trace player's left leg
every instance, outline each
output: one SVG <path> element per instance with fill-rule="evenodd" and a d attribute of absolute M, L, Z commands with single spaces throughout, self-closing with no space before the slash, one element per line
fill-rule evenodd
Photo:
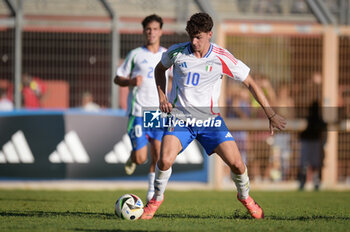
<path fill-rule="evenodd" d="M 235 142 L 236 141 L 225 141 L 218 145 L 214 151 L 216 153 L 217 153 L 230 168 L 233 174 L 233 181 L 234 181 L 238 191 L 237 198 L 242 204 L 246 207 L 253 218 L 260 219 L 264 217 L 263 211 L 259 205 L 249 196 L 250 185 L 249 180 L 247 168 L 243 162 L 239 151 Z"/>
<path fill-rule="evenodd" d="M 248 210 L 251 215 L 255 218 L 263 218 L 263 212 L 262 210 L 249 195 L 249 187 L 250 187 L 248 174 L 247 169 L 245 165 L 242 160 L 241 155 L 235 142 L 231 134 L 225 124 L 221 116 L 215 117 L 215 122 L 214 126 L 208 127 L 203 129 L 199 131 L 197 138 L 208 154 L 217 153 L 229 167 L 233 174 L 233 179 L 237 188 L 238 192 L 238 198 Z"/>
<path fill-rule="evenodd" d="M 155 213 L 162 203 L 164 199 L 164 192 L 172 171 L 172 165 L 174 162 L 178 153 L 181 151 L 182 147 L 180 141 L 176 136 L 172 135 L 165 135 L 163 138 L 161 148 L 161 154 L 159 159 L 156 165 L 155 171 L 156 175 L 155 180 L 155 193 L 151 200 L 147 204 L 144 208 L 144 212 L 141 219 L 146 220 L 152 219 Z"/>
<path fill-rule="evenodd" d="M 156 164 L 160 156 L 161 141 L 157 139 L 152 139 L 150 140 L 151 148 L 150 146 L 151 157 L 151 161 L 150 170 L 148 176 L 148 183 L 147 202 L 148 202 L 151 200 L 154 194 L 154 186 L 155 174 L 155 170 Z"/>
<path fill-rule="evenodd" d="M 136 165 L 139 165 L 144 163 L 147 159 L 147 142 L 148 144 L 147 138 L 142 126 L 143 125 L 143 121 L 142 117 L 140 117 L 130 116 L 128 126 L 128 133 L 132 146 L 132 151 L 130 155 L 130 156 L 125 164 L 125 171 L 127 175 L 132 175 L 136 169 Z"/>

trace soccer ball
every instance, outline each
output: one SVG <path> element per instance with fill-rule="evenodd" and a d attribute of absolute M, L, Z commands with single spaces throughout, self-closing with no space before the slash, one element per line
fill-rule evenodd
<path fill-rule="evenodd" d="M 139 197 L 133 194 L 125 194 L 118 199 L 115 204 L 115 214 L 119 217 L 123 219 L 130 220 L 136 220 L 140 218 L 142 216 L 143 212 L 143 203 Z"/>

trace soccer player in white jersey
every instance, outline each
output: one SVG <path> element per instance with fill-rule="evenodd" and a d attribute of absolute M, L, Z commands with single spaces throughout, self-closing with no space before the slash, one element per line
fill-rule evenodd
<path fill-rule="evenodd" d="M 215 108 L 218 104 L 222 76 L 225 75 L 242 82 L 251 92 L 263 108 L 269 121 L 271 135 L 274 129 L 283 129 L 286 123 L 285 119 L 275 113 L 269 104 L 262 91 L 256 84 L 249 74 L 250 69 L 242 62 L 234 57 L 230 52 L 211 42 L 213 22 L 210 16 L 205 13 L 198 13 L 193 15 L 187 23 L 186 29 L 190 38 L 190 42 L 173 45 L 163 55 L 155 70 L 155 76 L 159 97 L 159 106 L 161 111 L 177 116 L 175 112 L 181 111 L 185 117 L 190 117 L 189 122 L 195 122 L 193 115 L 208 116 L 214 123 L 191 123 L 179 123 L 165 130 L 160 157 L 156 165 L 155 192 L 153 197 L 144 208 L 142 219 L 151 219 L 163 201 L 165 188 L 172 172 L 172 166 L 177 156 L 193 139 L 197 139 L 208 154 L 217 153 L 230 168 L 233 174 L 233 180 L 238 190 L 237 199 L 246 207 L 253 218 L 259 219 L 264 217 L 263 210 L 252 198 L 249 194 L 249 180 L 247 168 L 243 162 L 236 144 L 219 113 Z M 165 71 L 173 64 L 173 76 L 172 91 L 168 101 L 165 93 Z"/>
<path fill-rule="evenodd" d="M 143 107 L 159 107 L 159 101 L 154 78 L 154 69 L 160 60 L 162 54 L 166 49 L 160 46 L 160 39 L 162 35 L 162 28 L 163 22 L 162 18 L 155 14 L 147 16 L 142 22 L 143 30 L 147 43 L 144 46 L 136 48 L 130 51 L 122 65 L 118 68 L 116 76 L 114 80 L 115 84 L 122 86 L 129 86 L 128 105 L 129 122 L 128 125 L 128 134 L 132 143 L 132 151 L 130 156 L 125 165 L 125 170 L 128 175 L 133 174 L 137 165 L 143 164 L 147 159 L 147 143 L 150 142 L 151 146 L 151 156 L 152 160 L 148 177 L 149 185 L 147 196 L 148 201 L 153 196 L 154 190 L 155 165 L 159 157 L 161 141 L 163 134 L 163 129 L 159 128 L 153 128 L 145 130 L 143 126 Z"/>

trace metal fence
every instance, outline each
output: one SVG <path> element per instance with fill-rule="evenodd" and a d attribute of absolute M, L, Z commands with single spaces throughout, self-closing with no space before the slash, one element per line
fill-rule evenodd
<path fill-rule="evenodd" d="M 270 25 L 239 23 L 233 23 L 220 26 L 219 43 L 225 46 L 237 57 L 250 66 L 252 75 L 262 88 L 266 96 L 281 114 L 287 118 L 291 127 L 285 132 L 277 133 L 274 137 L 268 136 L 267 125 L 262 122 L 260 126 L 251 127 L 248 123 L 236 123 L 229 124 L 233 131 L 247 130 L 246 125 L 250 131 L 243 136 L 244 145 L 241 149 L 246 157 L 246 161 L 250 170 L 251 179 L 258 182 L 262 180 L 275 181 L 297 180 L 300 169 L 300 132 L 306 128 L 299 123 L 308 116 L 308 108 L 315 100 L 323 106 L 323 115 L 328 125 L 328 138 L 325 148 L 323 175 L 324 182 L 329 186 L 336 182 L 341 183 L 349 183 L 350 147 L 347 142 L 349 138 L 348 127 L 348 122 L 350 103 L 348 99 L 349 86 L 349 33 L 348 28 L 342 28 L 338 36 L 335 29 L 326 29 L 318 26 L 314 27 Z M 253 113 L 256 104 L 245 90 L 233 80 L 227 79 L 225 87 L 226 93 L 226 98 L 221 98 L 223 103 L 233 108 L 226 110 L 226 117 L 235 119 L 240 118 L 240 114 L 234 114 L 235 109 L 240 108 L 248 114 L 240 120 L 243 121 L 247 117 L 261 118 L 259 114 Z M 239 140 L 243 135 L 238 133 Z"/>
<path fill-rule="evenodd" d="M 304 127 L 297 120 L 307 116 L 307 107 L 316 99 L 328 107 L 341 107 L 335 121 L 329 121 L 335 125 L 341 125 L 350 116 L 350 62 L 350 49 L 349 28 L 343 28 L 335 37 L 339 39 L 334 50 L 334 44 L 327 42 L 329 38 L 323 27 L 306 25 L 283 25 L 247 23 L 225 23 L 217 26 L 217 43 L 227 48 L 236 56 L 251 67 L 252 75 L 264 89 L 273 106 L 277 107 L 290 121 L 288 130 L 273 138 L 266 134 L 266 124 L 260 124 L 255 128 L 247 128 L 243 126 L 230 126 L 236 137 L 237 143 L 243 143 L 241 150 L 250 169 L 250 174 L 253 181 L 264 180 L 293 181 L 297 179 L 300 152 L 299 133 Z M 98 16 L 103 18 L 71 18 L 29 17 L 22 34 L 22 72 L 39 78 L 45 82 L 46 90 L 42 100 L 42 108 L 68 108 L 81 106 L 83 93 L 87 91 L 92 93 L 95 102 L 103 107 L 110 108 L 112 100 L 110 68 L 119 64 L 112 64 L 111 50 L 112 46 L 111 22 L 99 9 Z M 337 128 L 337 137 L 329 140 L 333 145 L 326 148 L 325 170 L 336 176 L 335 182 L 350 181 L 350 158 L 349 133 L 343 128 Z M 0 24 L 0 87 L 6 87 L 9 99 L 14 99 L 15 35 L 15 23 Z M 144 40 L 139 21 L 131 27 L 125 22 L 117 21 L 120 39 L 119 52 L 122 60 L 130 50 L 143 44 Z M 222 105 L 229 106 L 226 117 L 230 120 L 231 116 L 229 111 L 238 106 L 236 100 L 238 93 L 248 101 L 246 107 L 254 107 L 255 102 L 233 80 L 225 80 L 225 97 L 222 101 Z M 171 25 L 162 38 L 162 45 L 168 47 L 174 43 L 182 42 L 188 39 L 183 29 L 179 34 L 176 24 L 170 20 L 166 22 Z M 329 91 L 328 82 L 336 81 L 337 92 Z M 280 138 L 285 142 L 283 149 L 276 143 Z M 116 5 L 125 6 L 124 1 L 110 1 Z M 89 8 L 89 4 L 97 4 L 90 0 L 87 9 L 90 13 L 95 6 Z M 254 120 L 260 115 L 247 115 Z M 125 97 L 126 91 L 121 89 L 120 93 Z M 243 130 L 248 132 L 239 134 L 235 132 Z M 147 4 L 147 12 L 152 11 Z M 335 71 L 337 75 L 327 75 Z M 327 104 L 333 102 L 336 97 L 336 104 Z M 35 6 L 29 5 L 34 12 Z M 336 57 L 329 55 L 333 51 Z M 190 7 L 195 8 L 192 1 Z M 339 62 L 333 64 L 333 59 Z M 144 5 L 138 4 L 139 9 Z M 287 150 L 282 154 L 282 149 Z"/>
<path fill-rule="evenodd" d="M 94 101 L 101 106 L 105 108 L 111 108 L 111 81 L 110 77 L 111 57 L 111 33 L 93 32 L 42 31 L 23 31 L 22 74 L 26 73 L 43 81 L 46 89 L 41 100 L 41 108 L 59 108 L 80 107 L 82 103 L 82 96 L 84 92 L 90 92 L 94 97 Z M 14 98 L 14 34 L 13 29 L 9 28 L 0 31 L 0 37 L 1 41 L 0 46 L 1 53 L 0 74 L 0 81 L 4 87 L 8 88 L 8 96 L 12 101 Z M 120 35 L 120 48 L 121 59 L 125 58 L 126 54 L 132 49 L 138 46 L 142 46 L 144 42 L 144 38 L 142 34 L 125 34 Z M 174 43 L 185 41 L 188 35 L 182 34 L 165 34 L 162 39 L 162 45 L 167 47 Z M 22 105 L 23 109 L 27 106 Z"/>
<path fill-rule="evenodd" d="M 350 112 L 350 56 L 350 35 L 340 35 L 339 38 L 339 98 L 339 102 L 340 109 L 339 118 L 345 120 L 349 118 Z M 347 132 L 339 132 L 338 149 L 338 180 L 345 183 L 350 184 L 350 150 L 349 146 L 350 138 L 350 134 L 347 130 Z M 349 126 L 349 121 L 345 124 Z"/>

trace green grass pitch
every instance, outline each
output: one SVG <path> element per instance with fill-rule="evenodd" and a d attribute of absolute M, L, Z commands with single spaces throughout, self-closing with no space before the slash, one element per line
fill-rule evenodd
<path fill-rule="evenodd" d="M 146 192 L 141 190 L 95 191 L 50 191 L 0 190 L 0 231 L 294 231 L 350 231 L 350 192 L 250 192 L 256 201 L 263 207 L 265 214 L 265 220 L 251 220 L 242 205 L 236 200 L 234 191 L 166 191 L 165 200 L 152 221 L 128 221 L 117 218 L 114 214 L 114 203 L 119 196 L 126 193 L 133 193 L 141 197 L 144 201 Z"/>

